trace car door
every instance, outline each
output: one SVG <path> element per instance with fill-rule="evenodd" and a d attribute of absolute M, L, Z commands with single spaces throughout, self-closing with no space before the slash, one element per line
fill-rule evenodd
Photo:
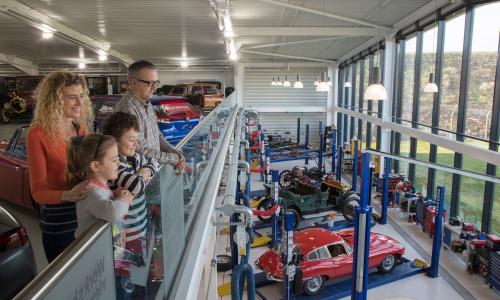
<path fill-rule="evenodd" d="M 312 278 L 310 277 L 325 275 L 331 278 L 335 275 L 335 270 L 330 254 L 328 250 L 325 246 L 322 246 L 313 251 L 309 252 L 307 256 L 307 261 L 303 263 L 302 270 L 303 268 L 303 278 Z"/>
<path fill-rule="evenodd" d="M 328 248 L 332 257 L 331 259 L 333 268 L 335 269 L 334 277 L 341 277 L 349 275 L 352 273 L 352 269 L 353 261 L 352 253 L 349 246 L 343 242 L 333 244 L 329 245 L 328 244 Z"/>
<path fill-rule="evenodd" d="M 2 181 L 2 185 L 9 188 L 4 188 L 0 189 L 0 198 L 10 202 L 30 208 L 32 207 L 29 183 L 29 176 L 26 161 L 26 133 L 29 128 L 26 127 L 22 128 L 18 128 L 12 137 L 6 149 L 0 152 L 0 177 Z"/>

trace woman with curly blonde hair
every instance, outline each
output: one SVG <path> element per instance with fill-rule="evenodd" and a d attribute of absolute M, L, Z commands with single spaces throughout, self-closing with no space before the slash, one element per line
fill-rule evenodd
<path fill-rule="evenodd" d="M 55 72 L 46 76 L 40 83 L 35 92 L 36 105 L 34 115 L 27 138 L 27 148 L 31 193 L 33 198 L 40 206 L 42 238 L 46 256 L 49 263 L 55 259 L 74 239 L 74 234 L 77 224 L 75 202 L 84 198 L 90 189 L 88 184 L 77 185 L 68 190 L 64 175 L 67 162 L 66 156 L 67 146 L 72 137 L 84 135 L 90 131 L 93 120 L 91 105 L 88 95 L 87 83 L 83 77 L 66 72 Z"/>

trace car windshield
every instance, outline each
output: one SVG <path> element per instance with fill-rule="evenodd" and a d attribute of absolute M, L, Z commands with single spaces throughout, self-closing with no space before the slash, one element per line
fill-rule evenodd
<path fill-rule="evenodd" d="M 205 86 L 204 89 L 204 94 L 207 95 L 214 95 L 218 94 L 218 92 L 216 88 L 211 86 Z"/>
<path fill-rule="evenodd" d="M 185 86 L 175 86 L 171 92 L 171 93 L 176 94 L 184 94 Z"/>

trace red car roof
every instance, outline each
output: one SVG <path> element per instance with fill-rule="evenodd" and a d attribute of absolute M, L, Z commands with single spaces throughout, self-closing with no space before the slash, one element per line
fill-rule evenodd
<path fill-rule="evenodd" d="M 315 249 L 319 247 L 342 241 L 344 239 L 337 234 L 329 230 L 322 228 L 309 228 L 294 233 L 294 242 L 300 249 L 303 254 L 306 254 Z"/>

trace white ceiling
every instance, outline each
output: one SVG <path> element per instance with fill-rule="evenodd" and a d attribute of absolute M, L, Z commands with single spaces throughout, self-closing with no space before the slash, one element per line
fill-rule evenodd
<path fill-rule="evenodd" d="M 0 0 L 0 57 L 15 56 L 30 61 L 41 68 L 53 65 L 75 66 L 80 61 L 84 61 L 100 70 L 105 67 L 97 61 L 96 45 L 109 45 L 116 55 L 110 62 L 122 62 L 128 58 L 132 60 L 147 59 L 166 67 L 178 65 L 185 54 L 191 65 L 228 65 L 228 60 L 222 32 L 218 28 L 216 15 L 208 0 L 60 0 Z M 251 49 L 255 51 L 292 56 L 331 60 L 337 59 L 371 38 L 378 32 L 377 28 L 346 21 L 322 16 L 321 12 L 338 15 L 389 27 L 426 4 L 429 0 L 275 0 L 319 11 L 317 14 L 281 6 L 266 0 L 230 0 L 231 18 L 236 36 L 235 41 L 243 48 L 272 43 L 286 43 L 279 46 Z M 303 44 L 285 44 L 296 41 L 331 37 L 327 31 L 329 27 L 351 28 L 348 32 L 369 29 L 371 33 Z M 58 31 L 53 39 L 43 40 L 39 29 L 35 28 L 36 23 L 31 16 L 34 12 L 58 26 L 64 26 L 65 30 Z M 290 59 L 281 57 L 261 55 L 239 52 L 240 61 L 281 61 Z M 292 30 L 285 28 L 285 35 L 275 35 L 273 28 L 258 28 L 254 27 L 300 27 Z M 312 32 L 302 34 L 306 27 L 320 27 Z M 14 12 L 5 8 L 16 4 L 18 10 Z"/>

